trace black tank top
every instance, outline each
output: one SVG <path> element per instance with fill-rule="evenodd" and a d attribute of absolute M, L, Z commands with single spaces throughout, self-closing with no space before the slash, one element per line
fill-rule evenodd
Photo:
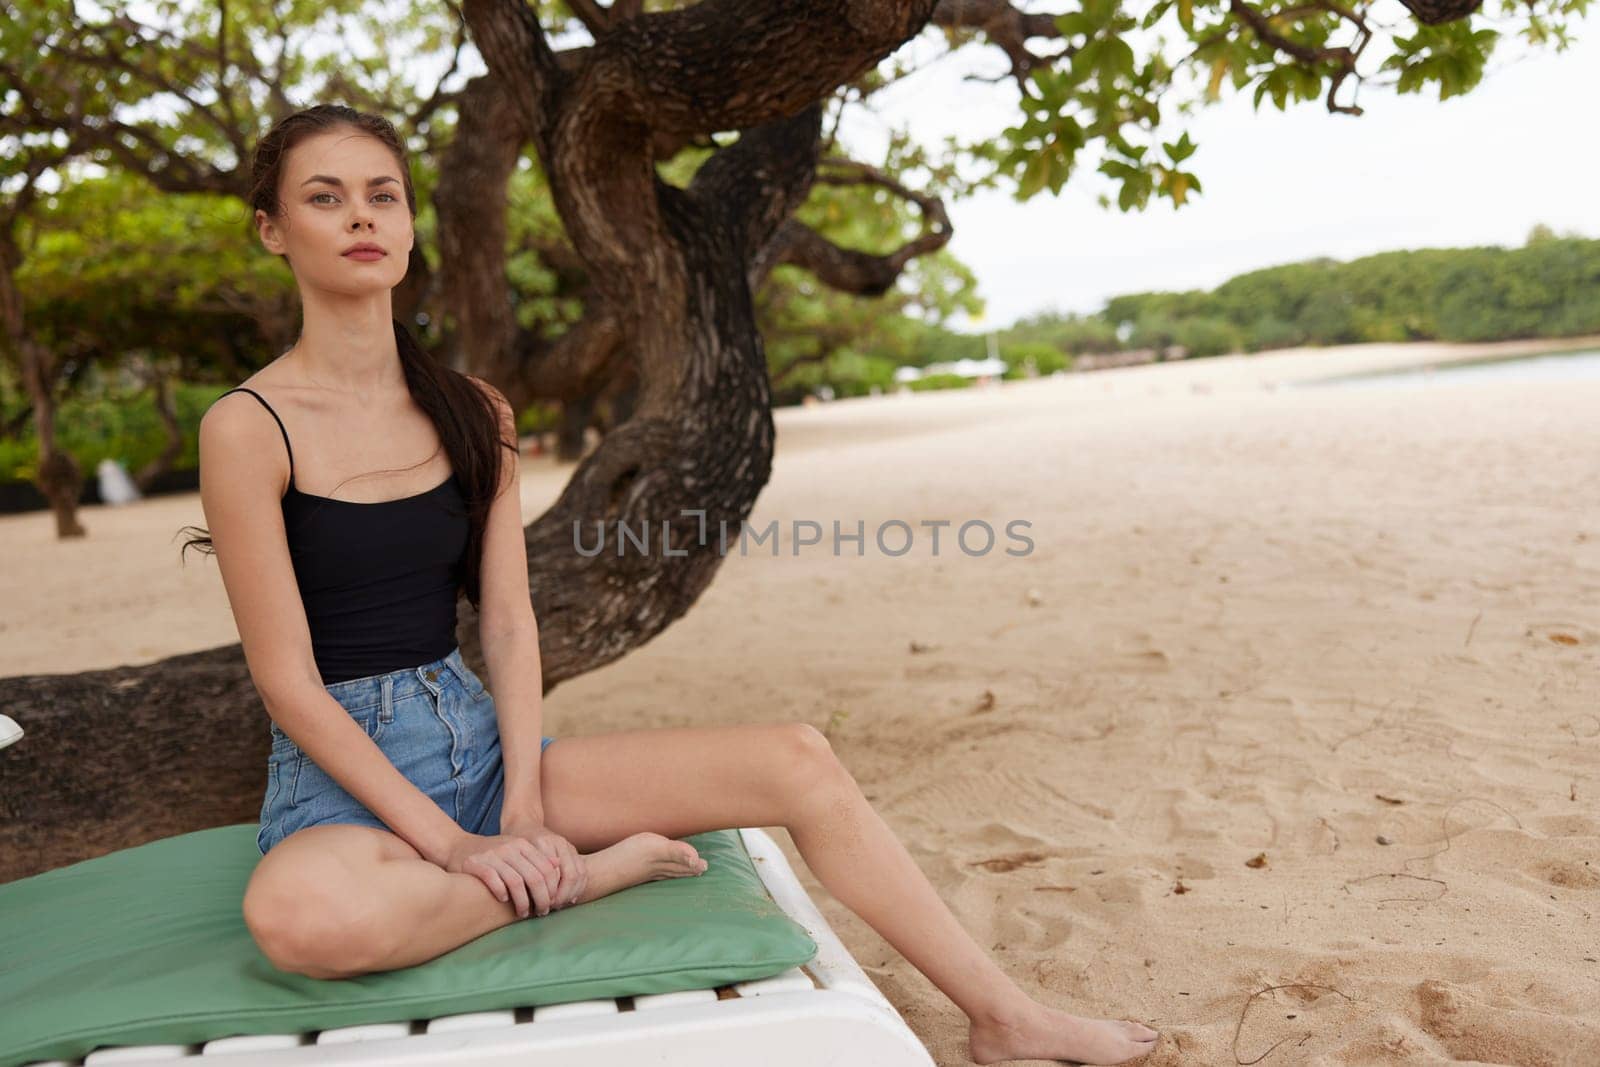
<path fill-rule="evenodd" d="M 295 487 L 292 449 L 282 420 L 262 396 L 245 386 L 230 391 L 252 394 L 277 421 L 289 453 L 290 483 L 281 500 L 287 539 L 299 591 L 305 608 L 315 659 L 324 685 L 414 667 L 444 657 L 456 647 L 457 601 L 469 532 L 466 501 L 455 473 L 432 489 L 405 498 L 369 503 L 345 501 L 303 493 Z"/>

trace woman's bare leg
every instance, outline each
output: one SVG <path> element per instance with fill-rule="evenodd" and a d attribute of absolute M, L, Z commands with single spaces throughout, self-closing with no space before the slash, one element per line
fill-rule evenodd
<path fill-rule="evenodd" d="M 692 845 L 669 839 L 741 826 L 785 826 L 818 880 L 945 992 L 970 1017 L 970 1053 L 979 1064 L 1019 1058 L 1064 1058 L 1092 1064 L 1125 1063 L 1154 1049 L 1155 1031 L 1134 1023 L 1086 1019 L 1038 1003 L 1027 996 L 968 935 L 815 729 L 803 724 L 659 729 L 563 738 L 544 752 L 540 766 L 546 824 L 585 854 L 591 877 L 586 900 L 650 878 L 695 874 Z M 262 949 L 279 966 L 317 977 L 341 977 L 423 962 L 516 919 L 514 905 L 499 902 L 475 876 L 440 871 L 393 833 L 360 826 L 326 826 L 299 831 L 275 847 L 258 867 L 245 894 L 245 918 Z"/>
<path fill-rule="evenodd" d="M 446 871 L 421 857 L 406 841 L 391 832 L 357 824 L 310 827 L 291 835 L 271 850 L 254 871 L 243 902 L 246 921 L 260 948 L 277 967 L 321 979 L 343 978 L 423 963 L 519 918 L 514 902 L 501 903 L 477 876 Z M 700 874 L 704 865 L 690 844 L 643 831 L 584 857 L 588 879 L 578 905 L 646 881 Z"/>
<path fill-rule="evenodd" d="M 674 839 L 708 830 L 749 826 L 785 826 L 815 877 L 953 1000 L 972 1022 L 970 1049 L 977 1063 L 1024 1058 L 1061 1058 L 1096 1064 L 1123 1063 L 1153 1050 L 1157 1032 L 1138 1023 L 1085 1019 L 1036 1003 L 1007 976 L 961 926 L 904 847 L 871 806 L 820 732 L 804 723 L 706 728 L 668 728 L 562 738 L 544 751 L 540 776 L 545 823 L 581 851 L 600 848 L 645 828 Z"/>

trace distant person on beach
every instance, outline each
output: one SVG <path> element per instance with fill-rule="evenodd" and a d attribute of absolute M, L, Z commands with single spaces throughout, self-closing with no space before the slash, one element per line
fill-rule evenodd
<path fill-rule="evenodd" d="M 244 920 L 274 966 L 316 978 L 347 977 L 423 963 L 508 923 L 604 896 L 647 880 L 697 876 L 707 864 L 682 837 L 723 828 L 784 826 L 819 882 L 914 964 L 968 1016 L 974 1061 L 1059 1058 L 1095 1064 L 1125 1063 L 1154 1049 L 1158 1032 L 1137 1022 L 1085 1019 L 1033 1000 L 974 942 L 860 790 L 823 735 L 806 722 L 653 729 L 541 738 L 541 664 L 518 493 L 519 467 L 514 413 L 497 388 L 439 365 L 392 316 L 391 292 L 406 276 L 417 206 L 405 148 L 388 121 L 329 104 L 285 116 L 260 141 L 253 160 L 251 200 L 260 241 L 292 269 L 304 313 L 297 343 L 212 405 L 200 424 L 200 492 L 208 530 L 188 543 L 215 554 L 253 683 L 273 721 L 257 847 L 263 855 L 243 895 Z M 455 638 L 459 594 L 475 604 L 493 693 L 464 662 Z"/>

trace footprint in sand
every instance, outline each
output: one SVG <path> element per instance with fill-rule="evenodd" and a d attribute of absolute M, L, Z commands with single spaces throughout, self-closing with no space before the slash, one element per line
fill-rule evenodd
<path fill-rule="evenodd" d="M 970 866 L 980 867 L 992 873 L 1008 873 L 1022 867 L 1033 867 L 1041 865 L 1049 858 L 1043 851 L 1027 850 L 1009 854 L 970 862 Z"/>
<path fill-rule="evenodd" d="M 1600 871 L 1591 863 L 1557 860 L 1536 864 L 1529 868 L 1529 873 L 1555 886 L 1571 889 L 1600 890 Z"/>
<path fill-rule="evenodd" d="M 1439 980 L 1426 980 L 1415 987 L 1421 1026 L 1456 1059 L 1501 1064 L 1587 1065 L 1600 1063 L 1600 1026 L 1534 1009 L 1497 1008 L 1480 1002 L 1459 985 Z"/>
<path fill-rule="evenodd" d="M 1593 846 L 1593 818 L 1576 814 L 1542 819 L 1548 831 L 1550 821 L 1568 832 L 1541 837 L 1522 828 L 1512 829 L 1501 827 L 1464 828 L 1452 835 L 1452 846 L 1448 854 L 1440 856 L 1442 878 L 1452 877 L 1452 872 L 1482 871 L 1546 895 L 1532 880 L 1563 889 L 1586 891 L 1600 890 L 1600 854 Z"/>
<path fill-rule="evenodd" d="M 1171 660 L 1167 653 L 1157 645 L 1156 636 L 1148 632 L 1135 630 L 1114 641 L 1115 665 L 1119 671 L 1145 673 L 1166 671 L 1171 668 Z"/>

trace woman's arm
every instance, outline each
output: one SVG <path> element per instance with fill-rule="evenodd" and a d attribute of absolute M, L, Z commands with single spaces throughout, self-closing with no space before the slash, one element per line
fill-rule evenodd
<path fill-rule="evenodd" d="M 466 834 L 442 809 L 399 772 L 380 748 L 320 684 L 313 687 L 261 691 L 270 715 L 302 751 L 427 860 L 443 868 L 454 844 Z"/>
<path fill-rule="evenodd" d="M 506 786 L 501 823 L 543 822 L 539 766 L 542 731 L 542 675 L 537 624 L 531 602 L 525 538 L 520 505 L 520 464 L 514 415 L 502 393 L 475 376 L 471 380 L 491 396 L 499 417 L 501 439 L 513 447 L 499 447 L 501 476 L 484 535 L 479 606 L 480 641 L 489 671 L 501 742 Z"/>
<path fill-rule="evenodd" d="M 288 457 L 273 418 L 246 394 L 233 394 L 216 401 L 201 420 L 199 431 L 201 500 L 213 546 L 253 682 L 272 719 L 314 762 L 424 856 L 438 864 L 463 832 L 449 816 L 396 770 L 385 755 L 322 685 L 288 548 L 280 501 L 288 480 Z"/>

